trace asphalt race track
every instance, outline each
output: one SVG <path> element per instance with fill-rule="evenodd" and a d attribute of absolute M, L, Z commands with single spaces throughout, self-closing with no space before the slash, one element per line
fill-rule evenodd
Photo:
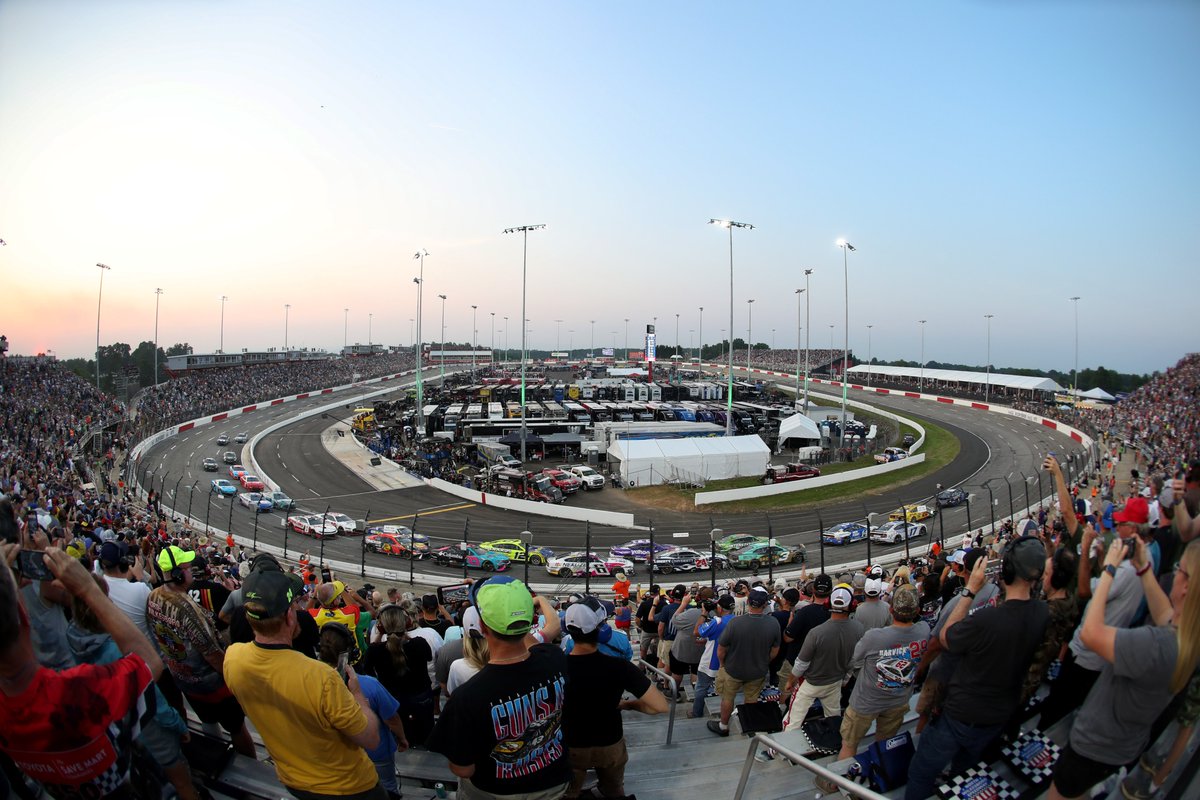
<path fill-rule="evenodd" d="M 145 454 L 141 463 L 165 496 L 162 502 L 215 528 L 277 546 L 286 544 L 279 511 L 257 515 L 233 501 L 209 493 L 210 479 L 229 476 L 222 462 L 218 473 L 204 473 L 199 466 L 204 457 L 219 458 L 226 448 L 215 444 L 219 434 L 254 433 L 312 407 L 340 401 L 339 407 L 267 434 L 253 452 L 260 468 L 305 510 L 321 514 L 326 508 L 359 519 L 409 526 L 430 537 L 433 548 L 453 541 L 516 538 L 522 530 L 532 531 L 534 542 L 561 552 L 583 548 L 587 531 L 584 523 L 516 513 L 470 503 L 426 487 L 378 492 L 327 453 L 320 440 L 321 433 L 356 405 L 353 395 L 325 395 L 267 408 L 220 423 L 200 426 L 160 443 Z M 1025 476 L 1029 477 L 1028 500 L 1036 504 L 1041 459 L 1051 450 L 1063 459 L 1084 449 L 1066 435 L 1015 417 L 901 397 L 871 395 L 869 403 L 914 419 L 931 421 L 952 432 L 962 442 L 959 456 L 953 463 L 924 478 L 885 493 L 831 503 L 816 510 L 744 515 L 658 513 L 635 508 L 637 525 L 653 526 L 655 539 L 708 550 L 708 530 L 774 536 L 784 545 L 806 544 L 811 565 L 820 562 L 819 530 L 842 521 L 864 520 L 868 513 L 885 515 L 905 502 L 925 502 L 938 485 L 961 486 L 968 491 L 971 530 L 989 523 L 989 485 L 996 503 L 995 518 L 1009 514 L 1009 481 L 1016 510 L 1026 506 Z M 967 527 L 968 506 L 959 506 L 926 521 L 931 537 L 957 542 Z M 591 525 L 592 549 L 599 552 L 632 538 L 645 538 L 650 532 Z M 363 556 L 360 535 L 324 540 L 325 558 L 359 563 Z M 867 542 L 824 548 L 829 564 L 868 560 Z M 566 503 L 626 510 L 611 486 L 601 492 L 572 496 Z M 294 533 L 287 534 L 288 553 L 308 550 L 316 560 L 323 543 Z M 367 565 L 405 572 L 409 560 L 366 552 Z M 422 573 L 444 573 L 449 581 L 462 572 L 423 561 L 415 568 Z M 870 543 L 871 557 L 903 550 L 904 544 Z M 533 565 L 530 579 L 564 583 Z M 908 546 L 923 553 L 928 541 L 913 539 Z M 1042 474 L 1042 495 L 1051 493 L 1051 480 Z M 633 582 L 646 582 L 645 568 L 640 565 Z M 516 562 L 511 569 L 522 575 L 525 566 Z"/>

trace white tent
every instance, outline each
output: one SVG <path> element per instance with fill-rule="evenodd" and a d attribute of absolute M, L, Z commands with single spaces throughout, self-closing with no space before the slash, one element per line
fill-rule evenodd
<path fill-rule="evenodd" d="M 847 371 L 851 378 L 862 380 L 872 377 L 893 378 L 916 380 L 921 376 L 929 384 L 936 382 L 954 382 L 1007 388 L 1024 391 L 1060 392 L 1065 390 L 1058 383 L 1048 378 L 994 372 L 964 371 L 927 368 L 922 371 L 919 367 L 902 367 L 864 364 L 852 367 Z"/>
<path fill-rule="evenodd" d="M 797 413 L 786 418 L 781 421 L 779 431 L 778 448 L 782 450 L 789 439 L 809 440 L 810 445 L 814 439 L 817 443 L 821 438 L 821 433 L 815 422 L 803 414 Z M 792 446 L 805 444 L 804 441 Z"/>
<path fill-rule="evenodd" d="M 1114 402 L 1116 398 L 1100 388 L 1096 387 L 1088 391 L 1078 393 L 1078 397 L 1085 399 L 1102 401 L 1107 402 Z"/>
<path fill-rule="evenodd" d="M 666 439 L 615 439 L 607 450 L 610 462 L 619 462 L 621 481 L 627 485 L 645 486 L 678 481 L 701 484 L 706 481 L 764 474 L 771 453 L 763 440 L 756 435 L 725 437 Z"/>

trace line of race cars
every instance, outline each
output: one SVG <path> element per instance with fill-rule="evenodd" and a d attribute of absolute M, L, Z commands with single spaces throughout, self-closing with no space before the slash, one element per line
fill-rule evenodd
<path fill-rule="evenodd" d="M 888 544 L 902 543 L 905 539 L 918 539 L 928 535 L 928 527 L 921 521 L 931 519 L 937 512 L 938 506 L 920 505 L 906 505 L 889 514 L 889 520 L 883 524 L 876 526 L 858 522 L 840 523 L 822 532 L 821 539 L 824 544 L 838 546 L 865 540 L 869 537 L 872 541 Z"/>

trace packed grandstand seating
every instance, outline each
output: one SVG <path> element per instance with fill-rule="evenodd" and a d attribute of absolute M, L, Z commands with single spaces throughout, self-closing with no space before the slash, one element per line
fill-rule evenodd
<path fill-rule="evenodd" d="M 1200 595 L 1183 598 L 1179 590 L 1200 565 L 1200 544 L 1173 534 L 1169 518 L 1160 529 L 1146 525 L 1146 503 L 1136 496 L 1117 510 L 1110 525 L 1132 525 L 1141 542 L 1131 559 L 1117 549 L 1094 549 L 1078 564 L 1072 555 L 1081 539 L 1090 544 L 1091 528 L 1047 516 L 1042 527 L 1022 520 L 1008 536 L 1033 535 L 1032 555 L 1017 557 L 1024 545 L 1004 551 L 1005 541 L 982 542 L 988 551 L 1012 555 L 1013 576 L 1039 575 L 1048 563 L 1043 600 L 1019 600 L 1022 585 L 1003 576 L 1008 600 L 984 576 L 982 552 L 941 550 L 880 575 L 867 564 L 841 574 L 755 587 L 750 580 L 718 585 L 710 595 L 702 585 L 664 587 L 666 600 L 654 588 L 621 604 L 628 583 L 604 592 L 599 610 L 586 598 L 565 599 L 545 639 L 569 631 L 585 650 L 596 630 L 589 620 L 607 618 L 606 654 L 622 645 L 648 670 L 649 681 L 634 685 L 644 701 L 621 712 L 629 758 L 619 795 L 636 788 L 645 797 L 682 797 L 734 788 L 747 744 L 730 735 L 723 700 L 751 700 L 761 684 L 764 706 L 780 700 L 789 714 L 783 723 L 804 732 L 803 739 L 779 733 L 778 740 L 829 767 L 848 736 L 860 738 L 865 753 L 872 718 L 880 731 L 887 717 L 903 735 L 921 731 L 909 774 L 909 799 L 927 796 L 918 789 L 964 752 L 991 765 L 974 779 L 995 782 L 995 791 L 1053 787 L 1066 796 L 1082 795 L 1111 775 L 1109 788 L 1131 798 L 1152 798 L 1178 771 L 1190 739 L 1200 712 L 1200 679 L 1195 676 Z M 0 566 L 0 629 L 13 634 L 0 645 L 0 797 L 147 797 L 169 785 L 179 797 L 283 795 L 282 781 L 298 798 L 336 796 L 336 790 L 313 794 L 287 780 L 297 758 L 279 745 L 299 746 L 299 736 L 320 754 L 355 750 L 348 733 L 322 735 L 315 725 L 297 732 L 216 671 L 224 699 L 215 705 L 185 690 L 200 661 L 165 658 L 146 646 L 143 630 L 159 642 L 183 642 L 180 617 L 162 613 L 151 625 L 143 612 L 138 628 L 122 628 L 105 610 L 105 601 L 71 571 L 72 558 L 105 573 L 110 594 L 117 583 L 126 585 L 130 557 L 141 554 L 127 585 L 145 582 L 162 592 L 182 563 L 201 603 L 192 601 L 205 645 L 225 654 L 269 628 L 247 622 L 247 606 L 230 601 L 232 623 L 222 617 L 223 600 L 239 596 L 239 580 L 277 570 L 307 572 L 308 564 L 272 566 L 234 545 L 197 536 L 160 513 L 154 498 L 136 497 L 126 487 L 110 495 L 90 487 L 84 459 L 101 471 L 112 468 L 114 453 L 102 448 L 85 457 L 78 449 L 82 432 L 124 410 L 83 380 L 54 364 L 0 362 L 0 410 L 3 414 L 0 448 L 0 489 L 5 495 L 0 521 L 7 541 L 18 539 L 30 550 L 51 546 L 45 562 L 69 591 L 23 580 L 18 596 L 10 569 Z M 294 648 L 334 666 L 347 663 L 329 655 L 325 629 L 299 624 L 299 615 L 348 621 L 348 640 L 358 637 L 363 658 L 353 671 L 374 677 L 394 699 L 383 706 L 404 722 L 380 761 L 363 758 L 337 761 L 373 787 L 353 795 L 381 799 L 399 796 L 397 769 L 411 797 L 440 792 L 466 778 L 449 768 L 447 754 L 461 752 L 438 730 L 437 711 L 460 713 L 465 701 L 441 699 L 435 655 L 461 636 L 477 645 L 479 632 L 494 647 L 518 647 L 478 625 L 495 619 L 489 597 L 513 603 L 512 595 L 480 590 L 473 619 L 466 603 L 451 604 L 444 621 L 436 598 L 325 583 L 305 577 L 305 596 L 278 614 L 297 614 Z M 214 374 L 174 381 L 149 395 L 139 411 L 160 425 L 296 392 L 349 383 L 362 362 L 347 364 L 280 366 L 262 374 Z M 1200 360 L 1191 355 L 1118 405 L 1112 426 L 1149 452 L 1152 462 L 1171 468 L 1197 456 L 1195 402 Z M 1033 693 L 998 725 L 964 710 L 964 687 L 999 680 L 992 668 L 948 629 L 999 625 L 1001 650 L 1024 628 L 1002 625 L 1001 609 L 1049 606 L 1045 641 L 1024 660 L 1005 657 L 1010 677 Z M 890 602 L 896 607 L 880 628 L 899 641 L 925 618 L 940 627 L 949 653 L 962 653 L 959 663 L 917 647 L 933 665 L 918 688 L 897 661 L 885 675 L 881 644 L 848 670 L 845 639 L 832 639 L 826 625 L 849 619 L 855 641 L 894 641 L 878 631 L 863 632 L 869 614 Z M 774 616 L 780 626 L 750 649 L 761 674 L 737 679 L 722 668 L 713 646 L 701 653 L 659 638 L 682 629 L 697 631 L 717 619 L 735 620 L 758 613 Z M 822 706 L 790 718 L 800 698 L 823 687 L 817 668 L 855 672 L 859 682 L 890 680 L 893 706 L 865 705 L 857 692 L 823 694 Z M 750 796 L 766 798 L 812 791 L 812 776 L 769 749 L 759 760 Z M 1022 783 L 1021 765 L 1000 755 L 998 744 L 1019 734 L 1046 747 L 1034 766 L 1044 783 Z M 527 774 L 552 782 L 514 784 L 514 789 L 534 787 L 556 798 L 568 789 L 559 756 L 547 755 Z M 665 720 L 641 717 L 665 709 L 650 693 L 668 694 L 675 687 L 688 718 L 675 721 L 676 746 L 664 757 Z M 81 774 L 59 769 L 63 761 L 38 757 L 38 752 L 82 752 L 112 753 L 104 768 Z M 372 704 L 370 717 L 352 704 L 340 712 L 384 729 L 391 719 Z M 79 690 L 108 697 L 108 703 L 75 704 L 65 676 L 77 677 Z M 1190 469 L 1186 502 L 1195 516 L 1200 495 L 1200 468 Z M 386 640 L 395 639 L 416 671 L 397 673 Z M 934 677 L 939 660 L 952 671 L 975 664 L 971 680 Z M 954 614 L 959 588 L 973 589 L 970 615 Z M 195 740 L 217 742 L 217 750 L 180 749 L 183 733 Z M 120 665 L 94 667 L 97 648 L 107 648 Z M 373 375 L 404 370 L 404 362 L 379 362 Z M 1085 625 L 1087 604 L 1097 604 L 1099 624 Z M 271 702 L 305 707 L 306 699 L 284 695 Z M 771 641 L 784 644 L 777 661 L 765 657 Z M 820 720 L 845 707 L 840 727 Z M 240 700 L 253 729 L 241 728 L 242 708 L 229 718 Z M 16 544 L 4 546 L 7 563 L 18 562 Z M 563 713 L 570 747 L 572 706 Z M 722 648 L 736 644 L 717 626 Z M 54 725 L 64 712 L 72 715 L 72 725 Z M 201 710 L 221 727 L 196 721 Z M 745 728 L 752 713 L 739 708 Z M 220 749 L 231 740 L 238 755 Z M 1140 613 L 1138 599 L 1144 596 L 1150 602 Z M 1062 718 L 1047 724 L 1051 708 Z M 682 690 L 666 676 L 682 677 Z M 157 689 L 148 683 L 161 670 Z M 896 798 L 905 790 L 886 786 Z M 36 685 L 20 676 L 37 674 Z M 59 547 L 72 557 L 58 560 Z"/>

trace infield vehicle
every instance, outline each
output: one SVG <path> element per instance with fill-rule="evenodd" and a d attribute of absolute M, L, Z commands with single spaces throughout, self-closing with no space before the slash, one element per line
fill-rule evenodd
<path fill-rule="evenodd" d="M 809 478 L 818 477 L 822 474 L 817 467 L 797 463 L 799 464 L 775 465 L 769 465 L 762 480 L 763 484 L 769 484 L 794 481 Z"/>
<path fill-rule="evenodd" d="M 792 548 L 764 542 L 750 545 L 735 552 L 730 556 L 733 567 L 756 569 L 769 563 L 773 564 L 800 563 L 803 559 L 802 551 L 797 548 Z"/>
<path fill-rule="evenodd" d="M 527 559 L 531 565 L 543 565 L 554 556 L 554 551 L 549 548 L 530 545 L 519 539 L 499 539 L 482 542 L 480 548 L 501 553 L 512 561 L 524 563 Z"/>
<path fill-rule="evenodd" d="M 927 527 L 921 523 L 907 523 L 903 521 L 892 520 L 875 528 L 870 534 L 871 540 L 892 544 L 902 542 L 905 538 L 912 539 L 924 537 L 927 533 Z"/>
<path fill-rule="evenodd" d="M 461 566 L 465 563 L 468 568 L 480 569 L 486 572 L 502 571 L 508 569 L 511 563 L 509 558 L 498 552 L 486 550 L 477 546 L 460 543 L 455 543 L 432 551 L 432 556 L 435 563 L 444 566 Z"/>
<path fill-rule="evenodd" d="M 489 479 L 490 492 L 538 502 L 561 503 L 564 498 L 562 491 L 553 485 L 548 476 L 513 469 L 503 468 L 494 472 Z"/>
<path fill-rule="evenodd" d="M 908 457 L 908 453 L 903 447 L 897 447 L 891 446 L 884 449 L 884 451 L 875 455 L 874 459 L 876 463 L 887 463 L 901 460 Z"/>
<path fill-rule="evenodd" d="M 822 541 L 826 544 L 838 546 L 866 539 L 870 532 L 867 526 L 861 523 L 847 522 L 837 524 L 822 533 Z"/>
<path fill-rule="evenodd" d="M 604 477 L 597 471 L 586 465 L 577 465 L 569 467 L 569 471 L 578 477 L 582 483 L 583 487 L 587 492 L 596 489 L 603 489 L 605 485 Z"/>
<path fill-rule="evenodd" d="M 219 494 L 222 496 L 227 496 L 231 497 L 237 494 L 237 487 L 232 483 L 225 479 L 215 479 L 211 481 L 211 487 L 210 492 Z"/>
<path fill-rule="evenodd" d="M 572 473 L 559 469 L 551 468 L 547 468 L 542 470 L 541 474 L 549 478 L 553 486 L 558 489 L 565 495 L 573 494 L 582 488 L 582 481 Z"/>
<path fill-rule="evenodd" d="M 268 512 L 273 510 L 274 506 L 271 500 L 259 492 L 246 492 L 237 494 L 238 503 L 245 507 L 253 509 L 258 513 Z"/>

